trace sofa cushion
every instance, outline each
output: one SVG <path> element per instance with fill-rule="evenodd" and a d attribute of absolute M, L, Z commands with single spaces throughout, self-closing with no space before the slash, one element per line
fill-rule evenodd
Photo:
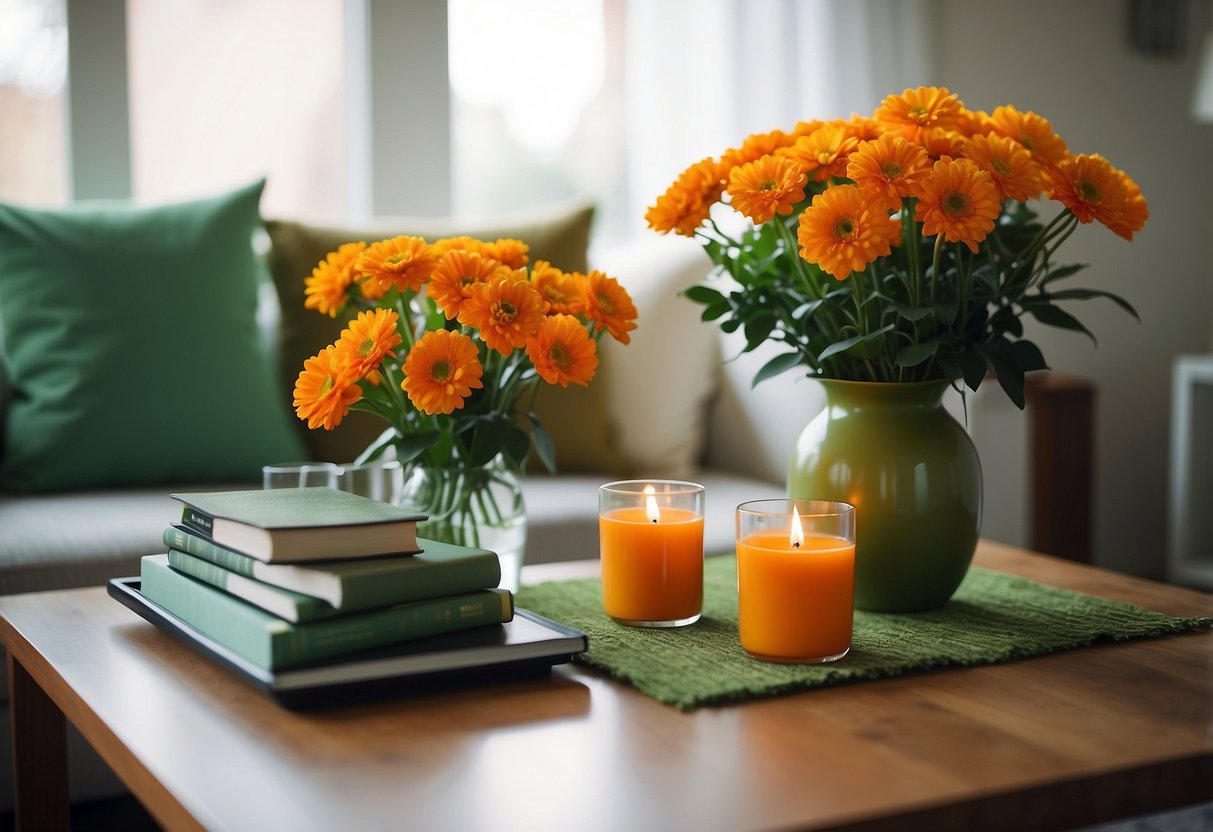
<path fill-rule="evenodd" d="M 596 258 L 595 266 L 617 277 L 632 296 L 639 314 L 637 326 L 627 347 L 605 338 L 602 342 L 602 363 L 609 368 L 603 386 L 609 395 L 608 410 L 621 458 L 621 475 L 684 478 L 697 469 L 704 444 L 708 405 L 717 390 L 721 359 L 716 324 L 700 322 L 701 308 L 680 295 L 683 290 L 704 280 L 713 266 L 700 245 L 684 238 L 661 238 L 651 235 L 606 251 Z"/>
<path fill-rule="evenodd" d="M 263 463 L 301 455 L 302 448 L 279 396 L 274 396 L 272 369 L 255 321 L 260 266 L 251 241 L 260 224 L 258 207 L 263 181 L 226 195 L 148 209 L 110 202 L 83 204 L 60 212 L 0 204 L 0 349 L 11 389 L 0 472 L 0 489 L 18 492 L 42 492 L 93 487 L 256 478 Z"/>
<path fill-rule="evenodd" d="M 529 244 L 531 260 L 544 259 L 567 271 L 584 271 L 593 207 L 580 201 L 489 219 L 458 220 L 414 217 L 377 218 L 359 224 L 325 225 L 286 220 L 266 221 L 272 243 L 270 266 L 281 304 L 279 390 L 287 402 L 305 359 L 336 340 L 350 315 L 331 318 L 304 307 L 306 278 L 324 257 L 343 243 L 354 241 L 372 242 L 398 235 L 422 236 L 428 240 L 464 235 L 488 240 L 516 238 Z M 535 408 L 555 442 L 559 470 L 615 472 L 619 458 L 607 413 L 604 377 L 611 372 L 605 366 L 588 388 L 541 386 Z M 386 426 L 384 422 L 366 413 L 352 412 L 335 431 L 308 430 L 301 420 L 297 424 L 313 459 L 345 463 L 355 458 Z"/>

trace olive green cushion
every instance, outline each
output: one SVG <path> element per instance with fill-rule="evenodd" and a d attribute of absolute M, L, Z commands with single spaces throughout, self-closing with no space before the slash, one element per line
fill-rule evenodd
<path fill-rule="evenodd" d="M 0 473 L 0 488 L 12 492 L 40 492 L 125 485 L 258 479 L 263 463 L 297 458 L 304 452 L 274 385 L 271 363 L 255 320 L 260 265 L 251 242 L 260 222 L 258 207 L 263 181 L 223 196 L 145 209 L 114 202 L 82 204 L 59 212 L 0 204 L 0 354 L 10 388 Z"/>
<path fill-rule="evenodd" d="M 343 243 L 357 241 L 374 242 L 398 235 L 420 236 L 430 240 L 463 235 L 489 240 L 517 238 L 529 244 L 531 260 L 543 259 L 566 271 L 584 271 L 587 267 L 587 251 L 593 207 L 583 202 L 571 202 L 552 207 L 479 221 L 407 217 L 379 218 L 356 225 L 335 226 L 271 219 L 265 223 L 272 242 L 270 267 L 282 307 L 279 353 L 283 362 L 278 385 L 284 401 L 288 401 L 304 360 L 336 340 L 350 316 L 331 318 L 304 307 L 306 278 L 324 257 Z M 541 386 L 535 409 L 556 444 L 558 470 L 619 473 L 622 458 L 615 449 L 615 429 L 610 420 L 604 377 L 610 370 L 604 366 L 588 388 Z M 308 431 L 303 421 L 297 422 L 312 459 L 340 462 L 352 461 L 387 425 L 367 413 L 351 412 L 337 429 Z"/>

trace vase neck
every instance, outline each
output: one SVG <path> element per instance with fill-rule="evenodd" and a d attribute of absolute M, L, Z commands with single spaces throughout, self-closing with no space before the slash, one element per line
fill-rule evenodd
<path fill-rule="evenodd" d="M 942 380 L 915 382 L 866 382 L 820 379 L 825 389 L 828 406 L 851 410 L 880 409 L 933 409 L 942 407 L 942 397 L 948 386 L 948 381 Z"/>

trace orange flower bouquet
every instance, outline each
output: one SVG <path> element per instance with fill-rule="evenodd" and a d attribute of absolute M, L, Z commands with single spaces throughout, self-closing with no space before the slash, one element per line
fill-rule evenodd
<path fill-rule="evenodd" d="M 306 360 L 293 392 L 296 412 L 312 428 L 334 429 L 352 408 L 373 413 L 389 425 L 355 462 L 374 460 L 391 449 L 409 471 L 451 472 L 424 482 L 404 499 L 430 515 L 427 536 L 467 545 L 485 545 L 480 530 L 511 513 L 497 504 L 494 486 L 520 477 L 532 448 L 549 471 L 555 468 L 553 445 L 531 408 L 539 383 L 588 386 L 598 368 L 597 344 L 605 332 L 627 344 L 637 313 L 629 296 L 615 279 L 599 272 L 567 273 L 542 260 L 530 262 L 527 244 L 510 238 L 487 242 L 465 237 L 427 242 L 419 237 L 400 236 L 371 244 L 351 242 L 328 254 L 306 279 L 306 306 L 331 316 L 359 309 L 337 341 Z"/>
<path fill-rule="evenodd" d="M 1096 289 L 1060 288 L 1081 266 L 1057 264 L 1057 251 L 1078 225 L 1097 221 L 1127 241 L 1144 226 L 1149 209 L 1138 185 L 1100 155 L 1073 155 L 1045 118 L 1004 105 L 989 113 L 969 110 L 946 88 L 923 87 L 888 96 L 872 116 L 825 122 L 801 122 L 793 130 L 751 135 L 739 147 L 689 166 L 645 214 L 651 229 L 701 238 L 710 257 L 734 283 L 726 288 L 695 286 L 685 294 L 704 307 L 703 320 L 716 320 L 725 331 L 743 330 L 748 351 L 773 338 L 788 347 L 759 370 L 754 383 L 801 365 L 817 377 L 861 381 L 961 380 L 975 391 L 989 369 L 1015 404 L 1024 407 L 1024 373 L 1047 366 L 1039 349 L 1023 336 L 1022 317 L 1091 335 L 1060 303 L 1103 296 L 1137 317 L 1123 298 Z M 742 232 L 726 232 L 712 215 L 717 205 L 730 206 L 750 221 Z M 1029 203 L 1043 196 L 1061 205 L 1053 219 L 1042 223 Z"/>

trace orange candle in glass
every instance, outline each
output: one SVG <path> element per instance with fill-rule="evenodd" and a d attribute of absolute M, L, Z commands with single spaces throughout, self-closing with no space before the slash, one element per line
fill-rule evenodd
<path fill-rule="evenodd" d="M 840 659 L 850 650 L 854 602 L 855 508 L 847 503 L 804 500 L 761 500 L 744 503 L 737 508 L 737 557 L 740 642 L 749 654 L 762 660 L 787 663 L 821 663 Z"/>
<path fill-rule="evenodd" d="M 694 623 L 701 616 L 703 592 L 703 486 L 685 481 L 617 481 L 600 487 L 600 545 L 603 611 L 614 620 L 625 625 L 651 627 L 675 627 Z"/>

